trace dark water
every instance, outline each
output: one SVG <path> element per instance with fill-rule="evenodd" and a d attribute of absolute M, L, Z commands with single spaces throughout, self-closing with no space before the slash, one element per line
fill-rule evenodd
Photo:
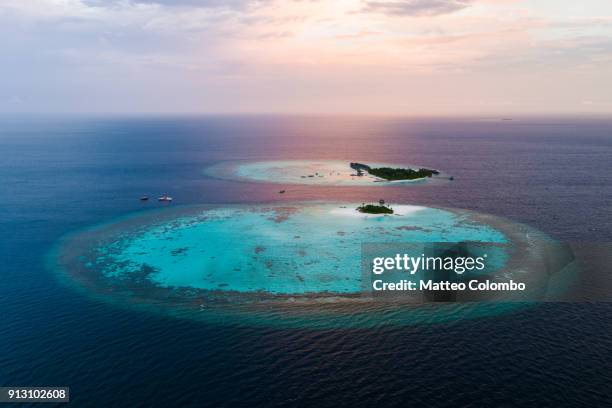
<path fill-rule="evenodd" d="M 547 118 L 506 121 L 256 117 L 150 118 L 42 118 L 22 117 L 0 119 L 0 231 L 0 319 L 0 385 L 71 386 L 73 405 L 126 406 L 339 406 L 408 406 L 600 406 L 612 404 L 612 305 L 607 303 L 548 303 L 507 315 L 426 326 L 400 327 L 341 330 L 286 329 L 209 324 L 121 308 L 80 294 L 59 282 L 56 275 L 45 267 L 45 256 L 63 234 L 160 204 L 139 202 L 138 196 L 166 193 L 175 197 L 175 204 L 257 202 L 312 199 L 375 200 L 456 207 L 494 214 L 532 225 L 565 242 L 610 242 L 612 231 L 612 120 Z M 455 176 L 455 181 L 444 186 L 344 188 L 288 185 L 286 194 L 278 195 L 279 186 L 217 180 L 204 177 L 201 169 L 222 159 L 338 159 L 413 163 L 441 169 Z"/>

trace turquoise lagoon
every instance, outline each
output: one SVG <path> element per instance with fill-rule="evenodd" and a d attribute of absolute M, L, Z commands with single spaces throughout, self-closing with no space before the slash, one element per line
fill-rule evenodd
<path fill-rule="evenodd" d="M 416 185 L 434 183 L 443 183 L 447 181 L 448 177 L 441 175 L 421 179 L 409 180 L 389 181 L 372 176 L 366 173 L 362 176 L 356 176 L 356 171 L 351 168 L 349 161 L 329 160 L 277 160 L 271 161 L 223 162 L 212 166 L 205 170 L 205 174 L 223 179 L 254 182 L 285 184 L 300 184 L 330 186 L 368 186 L 403 185 Z M 393 164 L 387 163 L 374 163 L 365 161 L 364 163 L 374 167 L 411 168 L 416 170 L 423 166 Z"/>
<path fill-rule="evenodd" d="M 486 273 L 498 279 L 534 280 L 530 273 L 536 270 L 544 248 L 550 245 L 547 238 L 521 224 L 510 223 L 495 217 L 464 211 L 395 204 L 396 215 L 367 215 L 355 211 L 356 203 L 325 203 L 315 202 L 277 205 L 191 206 L 145 212 L 75 233 L 63 240 L 56 253 L 57 264 L 72 281 L 106 299 L 153 305 L 171 312 L 190 310 L 198 312 L 240 311 L 239 315 L 274 317 L 275 324 L 280 320 L 293 319 L 297 315 L 310 321 L 318 319 L 343 325 L 361 324 L 384 312 L 387 323 L 394 324 L 388 318 L 390 312 L 397 313 L 398 324 L 425 314 L 427 320 L 461 318 L 515 309 L 519 305 L 470 307 L 463 305 L 432 307 L 428 305 L 406 308 L 402 301 L 384 307 L 373 301 L 366 275 L 362 274 L 361 251 L 363 243 L 380 244 L 472 241 L 498 244 L 496 248 L 488 248 L 495 261 Z"/>

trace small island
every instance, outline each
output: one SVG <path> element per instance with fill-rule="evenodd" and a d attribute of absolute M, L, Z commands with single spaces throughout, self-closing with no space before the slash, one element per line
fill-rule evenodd
<path fill-rule="evenodd" d="M 384 201 L 381 200 L 381 202 L 379 205 L 373 204 L 362 204 L 361 206 L 357 207 L 357 211 L 368 214 L 393 214 L 394 210 L 389 206 L 384 204 Z"/>
<path fill-rule="evenodd" d="M 268 160 L 249 162 L 226 162 L 211 166 L 205 173 L 217 178 L 270 183 L 283 185 L 278 189 L 297 184 L 337 186 L 403 186 L 429 184 L 441 184 L 445 180 L 449 180 L 450 175 L 444 178 L 442 171 L 435 170 L 430 167 L 395 164 L 380 162 L 353 162 L 341 160 Z"/>
<path fill-rule="evenodd" d="M 379 168 L 371 168 L 368 173 L 377 177 L 382 178 L 389 181 L 404 180 L 413 180 L 428 177 L 439 174 L 438 170 L 434 170 L 423 168 L 416 170 L 408 168 L 396 168 L 383 167 Z"/>
<path fill-rule="evenodd" d="M 423 168 L 416 170 L 409 168 L 397 168 L 385 167 L 373 168 L 365 164 L 352 162 L 354 163 L 350 163 L 350 167 L 358 171 L 357 176 L 362 176 L 364 171 L 376 177 L 389 181 L 412 180 L 420 179 L 433 176 L 434 175 L 439 175 L 439 171 L 431 169 Z"/>

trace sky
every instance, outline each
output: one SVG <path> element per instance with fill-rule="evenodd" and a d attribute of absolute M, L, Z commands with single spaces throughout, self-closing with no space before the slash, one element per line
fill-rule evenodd
<path fill-rule="evenodd" d="M 137 0 L 0 0 L 0 112 L 81 113 L 232 113 L 430 115 L 589 114 L 612 114 L 612 1 L 608 0 Z"/>

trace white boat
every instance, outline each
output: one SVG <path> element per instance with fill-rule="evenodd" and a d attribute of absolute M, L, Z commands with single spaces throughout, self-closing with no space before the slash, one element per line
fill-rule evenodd
<path fill-rule="evenodd" d="M 158 201 L 169 202 L 170 202 L 174 199 L 172 197 L 165 195 L 158 197 Z"/>

